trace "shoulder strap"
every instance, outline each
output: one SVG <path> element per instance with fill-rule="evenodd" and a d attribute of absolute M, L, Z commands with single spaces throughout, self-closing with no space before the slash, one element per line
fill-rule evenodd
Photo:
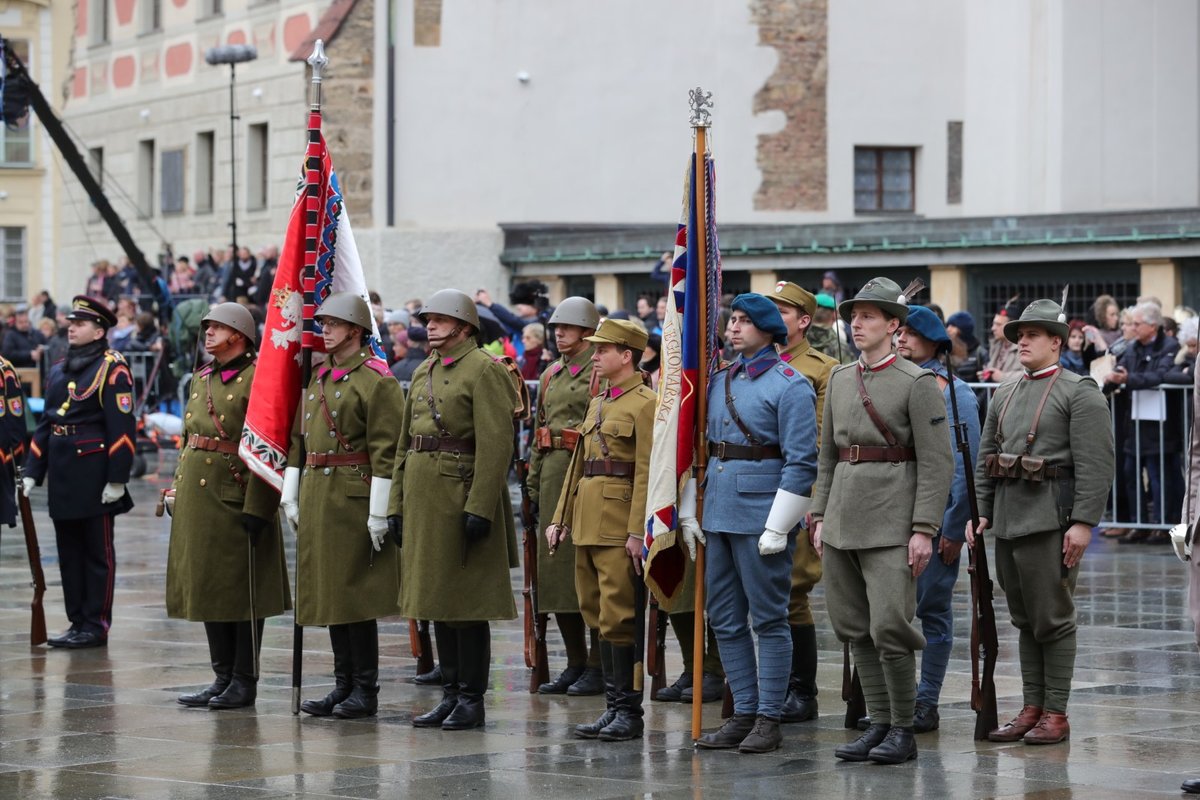
<path fill-rule="evenodd" d="M 425 391 L 425 400 L 431 412 L 432 416 L 441 436 L 446 437 L 451 436 L 444 424 L 442 416 L 438 410 L 435 402 L 433 390 L 433 372 L 438 360 L 434 358 L 430 363 L 427 373 L 427 377 Z"/>
<path fill-rule="evenodd" d="M 595 434 L 605 460 L 607 461 L 610 457 L 610 451 L 607 444 L 606 438 L 601 430 L 602 418 L 601 412 L 603 404 L 603 395 L 597 405 Z"/>
<path fill-rule="evenodd" d="M 854 368 L 857 384 L 858 393 L 867 414 L 883 436 L 890 447 L 895 447 L 899 445 L 898 441 L 885 422 L 874 408 L 873 402 L 866 389 L 862 375 L 863 369 L 857 364 Z"/>
<path fill-rule="evenodd" d="M 326 399 L 324 382 L 318 377 L 318 385 L 319 403 L 326 423 L 338 442 L 347 453 L 352 453 L 356 450 L 346 438 L 345 438 L 337 427 L 335 421 L 330 412 Z"/>
<path fill-rule="evenodd" d="M 760 440 L 752 434 L 744 423 L 737 411 L 733 399 L 731 389 L 731 383 L 733 375 L 737 370 L 740 365 L 736 363 L 727 370 L 724 383 L 725 395 L 725 404 L 728 411 L 735 424 L 747 438 L 753 446 L 762 444 Z"/>
<path fill-rule="evenodd" d="M 1027 434 L 1024 454 L 1029 455 L 1035 438 L 1042 413 L 1053 385 L 1061 374 L 1061 369 L 1054 373 L 1049 380 L 1037 407 L 1032 421 L 1030 430 Z M 995 441 L 998 446 L 1002 445 L 1004 439 L 1002 426 L 1009 406 L 1019 387 L 1022 379 L 1018 379 L 1004 403 L 998 416 L 995 436 Z"/>

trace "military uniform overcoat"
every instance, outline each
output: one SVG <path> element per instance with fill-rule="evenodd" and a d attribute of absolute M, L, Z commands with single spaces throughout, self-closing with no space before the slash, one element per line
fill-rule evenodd
<path fill-rule="evenodd" d="M 562 429 L 580 431 L 590 399 L 591 358 L 595 348 L 590 346 L 571 359 L 561 357 L 547 367 L 542 376 L 538 396 L 537 428 L 547 427 L 551 440 L 551 449 L 539 447 L 536 439 L 530 453 L 530 470 L 528 482 L 531 499 L 540 506 L 538 546 L 538 604 L 540 613 L 578 613 L 579 605 L 574 576 L 574 545 L 570 537 L 563 541 L 552 559 L 544 533 L 559 498 L 570 462 L 572 449 L 562 442 Z"/>
<path fill-rule="evenodd" d="M 300 625 L 333 625 L 371 620 L 399 614 L 400 554 L 391 541 L 385 541 L 380 552 L 374 552 L 368 532 L 370 477 L 392 475 L 404 393 L 384 362 L 365 348 L 338 365 L 328 361 L 316 368 L 298 411 L 297 428 L 288 464 L 300 467 L 301 435 L 308 454 L 344 455 L 351 452 L 369 455 L 369 464 L 345 466 L 303 466 L 299 494 L 300 515 L 298 536 L 296 618 Z M 322 393 L 327 404 L 328 418 L 321 405 Z M 344 447 L 338 435 L 351 446 Z"/>
<path fill-rule="evenodd" d="M 16 524 L 17 510 L 15 499 L 15 468 L 23 463 L 25 456 L 26 423 L 25 418 L 25 400 L 21 382 L 11 362 L 0 357 L 0 451 L 0 522 L 11 526 Z"/>
<path fill-rule="evenodd" d="M 446 622 L 459 622 L 513 619 L 516 615 L 509 570 L 519 564 L 514 520 L 507 482 L 513 447 L 514 388 L 506 370 L 471 339 L 445 351 L 435 350 L 415 371 L 403 411 L 396 452 L 389 514 L 403 514 L 403 573 L 401 605 L 405 617 Z M 416 449 L 418 435 L 425 441 L 445 437 L 431 409 L 432 402 L 449 437 L 473 442 L 474 453 Z M 492 522 L 488 537 L 471 545 L 464 555 L 464 517 L 467 511 Z"/>
<path fill-rule="evenodd" d="M 270 523 L 259 539 L 255 554 L 255 612 L 259 619 L 277 615 L 291 608 L 290 586 L 277 511 L 280 494 L 250 471 L 236 453 L 255 373 L 255 354 L 249 351 L 222 364 L 210 364 L 197 371 L 193 379 L 184 416 L 183 441 L 172 487 L 175 493 L 167 566 L 166 604 L 169 617 L 211 622 L 230 622 L 250 620 L 248 539 L 241 522 L 242 514 L 251 514 Z"/>

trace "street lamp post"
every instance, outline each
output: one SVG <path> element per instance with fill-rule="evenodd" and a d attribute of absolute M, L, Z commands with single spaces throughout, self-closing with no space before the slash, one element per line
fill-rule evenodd
<path fill-rule="evenodd" d="M 230 68 L 230 141 L 231 160 L 230 164 L 231 180 L 231 219 L 230 223 L 233 253 L 233 258 L 237 259 L 236 184 L 236 123 L 239 118 L 236 111 L 235 85 L 237 64 L 253 61 L 257 58 L 257 49 L 252 45 L 226 45 L 208 49 L 205 55 L 206 62 L 211 65 L 229 64 Z"/>

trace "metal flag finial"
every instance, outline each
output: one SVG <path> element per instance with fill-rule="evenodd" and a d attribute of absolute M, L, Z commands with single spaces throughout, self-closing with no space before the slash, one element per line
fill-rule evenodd
<path fill-rule="evenodd" d="M 713 105 L 711 92 L 705 92 L 698 86 L 694 89 L 689 91 L 689 103 L 691 111 L 690 120 L 691 126 L 707 128 L 711 126 L 711 109 Z"/>
<path fill-rule="evenodd" d="M 312 69 L 312 78 L 314 82 L 319 82 L 322 78 L 323 71 L 329 63 L 329 59 L 326 57 L 322 39 L 317 39 L 312 53 L 306 60 Z"/>

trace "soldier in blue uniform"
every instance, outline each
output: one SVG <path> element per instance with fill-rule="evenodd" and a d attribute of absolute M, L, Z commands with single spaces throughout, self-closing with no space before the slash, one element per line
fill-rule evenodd
<path fill-rule="evenodd" d="M 21 491 L 28 497 L 34 487 L 49 477 L 49 513 L 54 524 L 66 610 L 71 626 L 64 634 L 49 639 L 49 645 L 72 649 L 105 646 L 111 622 L 115 568 L 112 519 L 134 507 L 126 487 L 134 457 L 135 424 L 132 377 L 122 354 L 108 348 L 106 334 L 117 318 L 101 300 L 77 295 L 67 316 L 69 348 L 65 359 L 54 366 L 47 379 L 44 412 L 30 447 Z"/>
<path fill-rule="evenodd" d="M 816 395 L 808 379 L 781 359 L 773 344 L 786 344 L 787 330 L 776 304 L 759 294 L 743 294 L 734 299 L 729 338 L 739 358 L 715 375 L 710 383 L 707 427 L 708 447 L 703 532 L 695 520 L 695 483 L 689 482 L 681 502 L 681 527 L 691 552 L 697 539 L 705 543 L 708 562 L 705 578 L 709 619 L 717 637 L 723 666 L 734 700 L 734 715 L 718 730 L 700 737 L 696 746 L 708 749 L 737 749 L 744 753 L 770 752 L 781 746 L 780 719 L 789 679 L 792 645 L 788 616 L 795 533 L 806 514 L 817 469 Z M 757 664 L 751 626 L 759 639 Z"/>

